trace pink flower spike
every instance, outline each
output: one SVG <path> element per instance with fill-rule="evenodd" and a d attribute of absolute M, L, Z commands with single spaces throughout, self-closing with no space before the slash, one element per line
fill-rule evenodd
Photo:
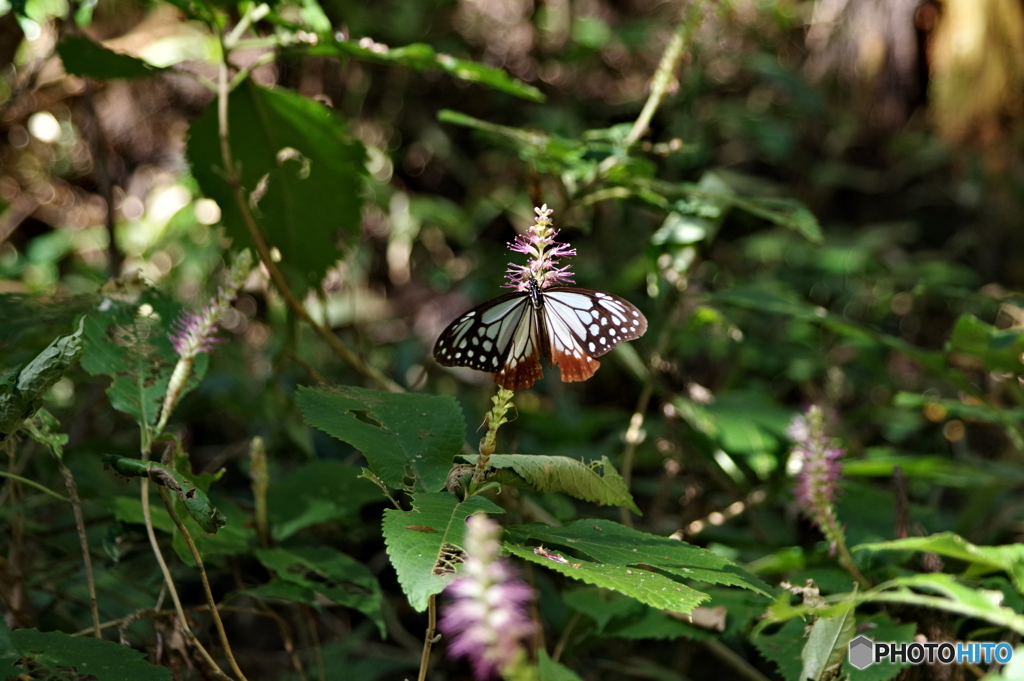
<path fill-rule="evenodd" d="M 465 550 L 466 558 L 460 569 L 461 576 L 448 586 L 447 593 L 454 599 L 445 608 L 440 624 L 441 630 L 449 637 L 448 654 L 454 657 L 463 657 L 471 661 L 477 679 L 488 679 L 524 659 L 523 642 L 534 631 L 534 624 L 526 613 L 527 605 L 534 595 L 531 588 L 516 577 L 509 564 L 499 557 L 498 525 L 483 514 L 475 514 L 468 519 Z"/>
<path fill-rule="evenodd" d="M 569 244 L 555 241 L 558 231 L 552 228 L 551 215 L 553 211 L 545 205 L 540 208 L 536 208 L 537 218 L 526 234 L 517 236 L 507 247 L 514 252 L 521 253 L 530 257 L 529 265 L 523 266 L 510 265 L 507 276 L 508 282 L 505 286 L 521 292 L 528 288 L 530 280 L 536 280 L 542 289 L 555 284 L 566 282 L 572 283 L 571 274 L 569 266 L 558 267 L 560 259 L 576 255 L 576 251 Z"/>

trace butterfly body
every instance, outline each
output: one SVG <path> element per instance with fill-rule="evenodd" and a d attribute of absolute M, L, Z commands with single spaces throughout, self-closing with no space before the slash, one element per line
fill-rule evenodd
<path fill-rule="evenodd" d="M 527 388 L 544 375 L 539 361 L 543 358 L 559 368 L 561 380 L 570 382 L 589 379 L 601 364 L 595 357 L 603 355 L 618 343 L 638 338 L 646 331 L 647 321 L 639 310 L 626 300 L 604 292 L 565 286 L 545 288 L 535 279 L 529 279 L 526 290 L 504 295 L 481 305 L 460 316 L 441 334 L 434 348 L 435 357 L 442 366 L 463 366 L 493 373 L 495 382 L 506 389 L 517 390 Z"/>

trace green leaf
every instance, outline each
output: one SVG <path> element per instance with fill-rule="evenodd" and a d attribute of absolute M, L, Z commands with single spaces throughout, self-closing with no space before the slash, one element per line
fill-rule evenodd
<path fill-rule="evenodd" d="M 350 137 L 344 120 L 334 111 L 317 102 L 288 91 L 265 89 L 246 79 L 229 97 L 229 129 L 232 152 L 243 190 L 258 223 L 269 242 L 281 252 L 281 266 L 301 298 L 309 287 L 318 285 L 327 270 L 340 258 L 339 234 L 352 239 L 360 233 L 362 180 L 366 155 L 362 145 Z M 224 174 L 219 142 L 217 103 L 215 99 L 191 128 L 186 152 L 202 192 L 220 205 L 224 225 L 235 246 L 254 247 L 254 243 Z"/>
<path fill-rule="evenodd" d="M 140 424 L 155 424 L 170 377 L 178 357 L 167 335 L 181 310 L 181 305 L 149 287 L 123 295 L 106 297 L 100 307 L 86 318 L 84 333 L 85 350 L 81 362 L 84 369 L 92 375 L 106 375 L 114 378 L 106 393 L 115 409 L 131 416 Z M 196 387 L 208 368 L 208 355 L 200 354 L 195 361 L 190 379 L 183 391 L 183 396 Z"/>
<path fill-rule="evenodd" d="M 429 45 L 421 43 L 412 44 L 397 48 L 391 48 L 380 43 L 359 41 L 337 41 L 328 36 L 315 47 L 308 50 L 308 54 L 327 54 L 337 56 L 345 55 L 366 61 L 397 64 L 420 71 L 439 69 L 457 79 L 480 84 L 511 95 L 536 102 L 543 102 L 546 98 L 540 90 L 511 77 L 504 70 L 469 61 L 458 59 L 446 54 L 439 54 Z"/>
<path fill-rule="evenodd" d="M 528 483 L 530 487 L 542 492 L 558 492 L 601 505 L 624 506 L 642 516 L 624 482 L 607 457 L 602 457 L 602 461 L 589 464 L 568 457 L 554 456 L 510 454 L 506 455 L 492 455 L 489 460 L 489 466 L 499 469 L 511 468 Z M 479 455 L 462 455 L 470 464 L 475 464 Z M 602 472 L 598 473 L 598 466 Z"/>
<path fill-rule="evenodd" d="M 347 555 L 327 547 L 258 549 L 255 555 L 266 568 L 277 574 L 278 585 L 262 591 L 260 587 L 247 593 L 317 604 L 301 597 L 303 590 L 316 593 L 342 606 L 352 608 L 366 615 L 376 624 L 382 637 L 387 635 L 382 613 L 382 592 L 378 581 L 364 564 Z M 288 598 L 288 592 L 300 598 Z M 283 585 L 290 585 L 299 589 L 290 588 Z"/>
<path fill-rule="evenodd" d="M 849 643 L 856 635 L 856 626 L 854 610 L 852 608 L 835 616 L 817 618 L 812 625 L 801 655 L 803 666 L 800 676 L 801 681 L 820 681 L 833 678 L 836 671 L 845 659 Z"/>
<path fill-rule="evenodd" d="M 0 618 L 0 678 L 9 678 L 15 675 L 20 671 L 17 667 L 17 662 L 24 654 L 15 643 L 4 618 Z"/>
<path fill-rule="evenodd" d="M 168 669 L 147 663 L 145 654 L 130 647 L 92 637 L 76 637 L 60 632 L 43 632 L 33 629 L 23 629 L 10 633 L 14 642 L 33 663 L 46 669 L 49 675 L 44 678 L 69 679 L 89 676 L 99 681 L 168 681 L 173 677 Z"/>
<path fill-rule="evenodd" d="M 145 77 L 153 75 L 161 71 L 134 57 L 112 51 L 93 41 L 81 36 L 65 36 L 57 46 L 57 50 L 63 62 L 65 70 L 69 74 L 100 79 L 111 79 Z"/>
<path fill-rule="evenodd" d="M 928 537 L 910 537 L 899 540 L 863 544 L 853 547 L 853 551 L 862 550 L 885 551 L 925 551 L 967 562 L 972 566 L 967 572 L 967 576 L 976 576 L 997 570 L 1006 572 L 1011 578 L 1018 591 L 1024 592 L 1024 545 L 1018 544 L 995 546 L 979 546 L 972 544 L 956 533 L 946 532 L 932 535 Z"/>
<path fill-rule="evenodd" d="M 975 356 L 983 361 L 989 371 L 1004 371 L 1016 374 L 1024 373 L 1021 358 L 1024 353 L 1024 335 L 1016 331 L 998 329 L 969 314 L 964 314 L 957 319 L 947 349 L 951 351 L 964 353 Z"/>
<path fill-rule="evenodd" d="M 679 578 L 739 587 L 752 590 L 766 596 L 770 595 L 770 588 L 762 581 L 731 562 L 706 550 L 676 540 L 640 532 L 609 520 L 577 520 L 560 527 L 551 527 L 539 524 L 506 527 L 507 541 L 521 545 L 532 538 L 544 543 L 568 547 L 597 561 L 614 566 L 649 566 L 661 573 L 666 573 Z M 547 567 L 558 564 L 545 558 Z M 670 609 L 684 611 L 671 605 L 661 606 Z"/>
<path fill-rule="evenodd" d="M 399 582 L 412 607 L 418 611 L 423 611 L 427 608 L 429 596 L 440 592 L 454 579 L 465 538 L 465 519 L 476 512 L 503 513 L 503 509 L 483 497 L 474 496 L 461 503 L 455 495 L 447 493 L 413 494 L 412 511 L 385 510 L 383 530 L 387 551 L 398 575 Z"/>
<path fill-rule="evenodd" d="M 571 670 L 557 662 L 553 661 L 543 648 L 538 648 L 537 670 L 540 681 L 583 681 L 580 677 Z"/>
<path fill-rule="evenodd" d="M 597 633 L 609 637 L 632 639 L 672 639 L 682 637 L 697 639 L 713 639 L 715 634 L 630 598 L 624 597 L 617 592 L 596 588 L 583 588 L 563 594 L 563 599 L 569 607 L 594 619 L 597 625 Z"/>
<path fill-rule="evenodd" d="M 380 501 L 384 498 L 380 490 L 370 482 L 360 477 L 360 470 L 338 461 L 326 460 L 314 460 L 294 471 L 279 482 L 272 482 L 268 492 L 268 514 L 273 526 L 273 539 L 280 541 L 311 525 L 333 521 L 358 522 L 358 510 L 367 504 Z"/>
<path fill-rule="evenodd" d="M 104 463 L 122 475 L 148 478 L 174 492 L 188 513 L 206 533 L 215 533 L 226 524 L 226 517 L 212 503 L 207 494 L 183 474 L 159 463 L 153 462 L 144 462 L 134 459 L 106 454 L 103 458 Z"/>
<path fill-rule="evenodd" d="M 778 630 L 770 634 L 761 633 L 752 637 L 753 644 L 765 659 L 775 663 L 778 667 L 779 673 L 786 681 L 801 681 L 800 676 L 802 667 L 801 658 L 801 652 L 804 646 L 804 623 L 797 617 L 788 621 Z"/>
<path fill-rule="evenodd" d="M 398 394 L 348 387 L 331 390 L 300 387 L 296 399 L 307 423 L 359 449 L 367 459 L 370 469 L 388 485 L 394 488 L 407 487 L 404 479 L 407 475 L 413 478 L 412 489 L 427 492 L 437 491 L 444 485 L 455 456 L 462 448 L 465 426 L 460 408 L 454 398 L 410 393 Z"/>
<path fill-rule="evenodd" d="M 709 596 L 661 574 L 638 568 L 604 564 L 563 556 L 553 551 L 547 552 L 568 561 L 564 562 L 536 554 L 531 548 L 505 542 L 504 546 L 511 554 L 586 583 L 616 591 L 656 608 L 673 610 L 686 613 L 710 597 Z"/>
<path fill-rule="evenodd" d="M 84 319 L 74 334 L 57 338 L 25 366 L 18 371 L 9 372 L 0 382 L 0 441 L 4 440 L 19 428 L 23 420 L 31 416 L 40 408 L 43 396 L 81 356 L 83 351 L 82 335 Z"/>

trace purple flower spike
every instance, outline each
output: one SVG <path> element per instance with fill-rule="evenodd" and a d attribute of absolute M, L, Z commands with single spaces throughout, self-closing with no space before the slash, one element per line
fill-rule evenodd
<path fill-rule="evenodd" d="M 221 340 L 214 335 L 222 317 L 231 306 L 245 282 L 253 265 L 251 253 L 247 250 L 238 255 L 228 273 L 227 282 L 199 313 L 184 311 L 172 325 L 173 330 L 168 336 L 179 358 L 169 380 L 155 432 L 160 433 L 166 425 L 170 415 L 184 391 L 196 357 L 200 354 L 208 352 Z"/>
<path fill-rule="evenodd" d="M 567 244 L 554 241 L 559 232 L 551 227 L 552 223 L 550 215 L 554 212 L 545 205 L 540 208 L 536 208 L 537 218 L 526 235 L 517 236 L 509 245 L 510 250 L 530 256 L 530 262 L 526 265 L 518 265 L 510 264 L 506 277 L 509 283 L 504 286 L 521 292 L 527 290 L 531 279 L 537 280 L 542 289 L 553 285 L 573 282 L 570 266 L 559 267 L 560 259 L 576 255 L 576 251 Z"/>
<path fill-rule="evenodd" d="M 792 456 L 801 464 L 794 493 L 802 510 L 822 531 L 830 542 L 835 542 L 839 531 L 834 506 L 838 491 L 838 484 L 842 476 L 842 466 L 840 459 L 846 454 L 826 433 L 826 420 L 824 412 L 820 406 L 812 405 L 806 414 L 795 416 L 786 432 L 793 442 Z"/>
<path fill-rule="evenodd" d="M 533 595 L 529 586 L 515 577 L 512 567 L 499 556 L 498 525 L 481 514 L 469 517 L 465 548 L 466 556 L 460 576 L 446 590 L 454 599 L 445 609 L 440 624 L 441 630 L 451 638 L 447 652 L 453 657 L 463 657 L 470 660 L 477 679 L 488 679 L 523 659 L 523 640 L 533 633 L 534 624 L 527 614 L 527 606 Z"/>

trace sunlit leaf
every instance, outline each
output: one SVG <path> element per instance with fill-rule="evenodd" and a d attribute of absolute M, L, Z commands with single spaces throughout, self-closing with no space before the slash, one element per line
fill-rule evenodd
<path fill-rule="evenodd" d="M 384 515 L 383 530 L 387 550 L 403 590 L 413 608 L 419 611 L 426 610 L 429 596 L 441 592 L 455 577 L 464 545 L 466 529 L 465 519 L 476 512 L 503 513 L 503 509 L 483 497 L 474 496 L 461 503 L 455 495 L 446 493 L 414 494 L 412 511 L 387 510 Z"/>

